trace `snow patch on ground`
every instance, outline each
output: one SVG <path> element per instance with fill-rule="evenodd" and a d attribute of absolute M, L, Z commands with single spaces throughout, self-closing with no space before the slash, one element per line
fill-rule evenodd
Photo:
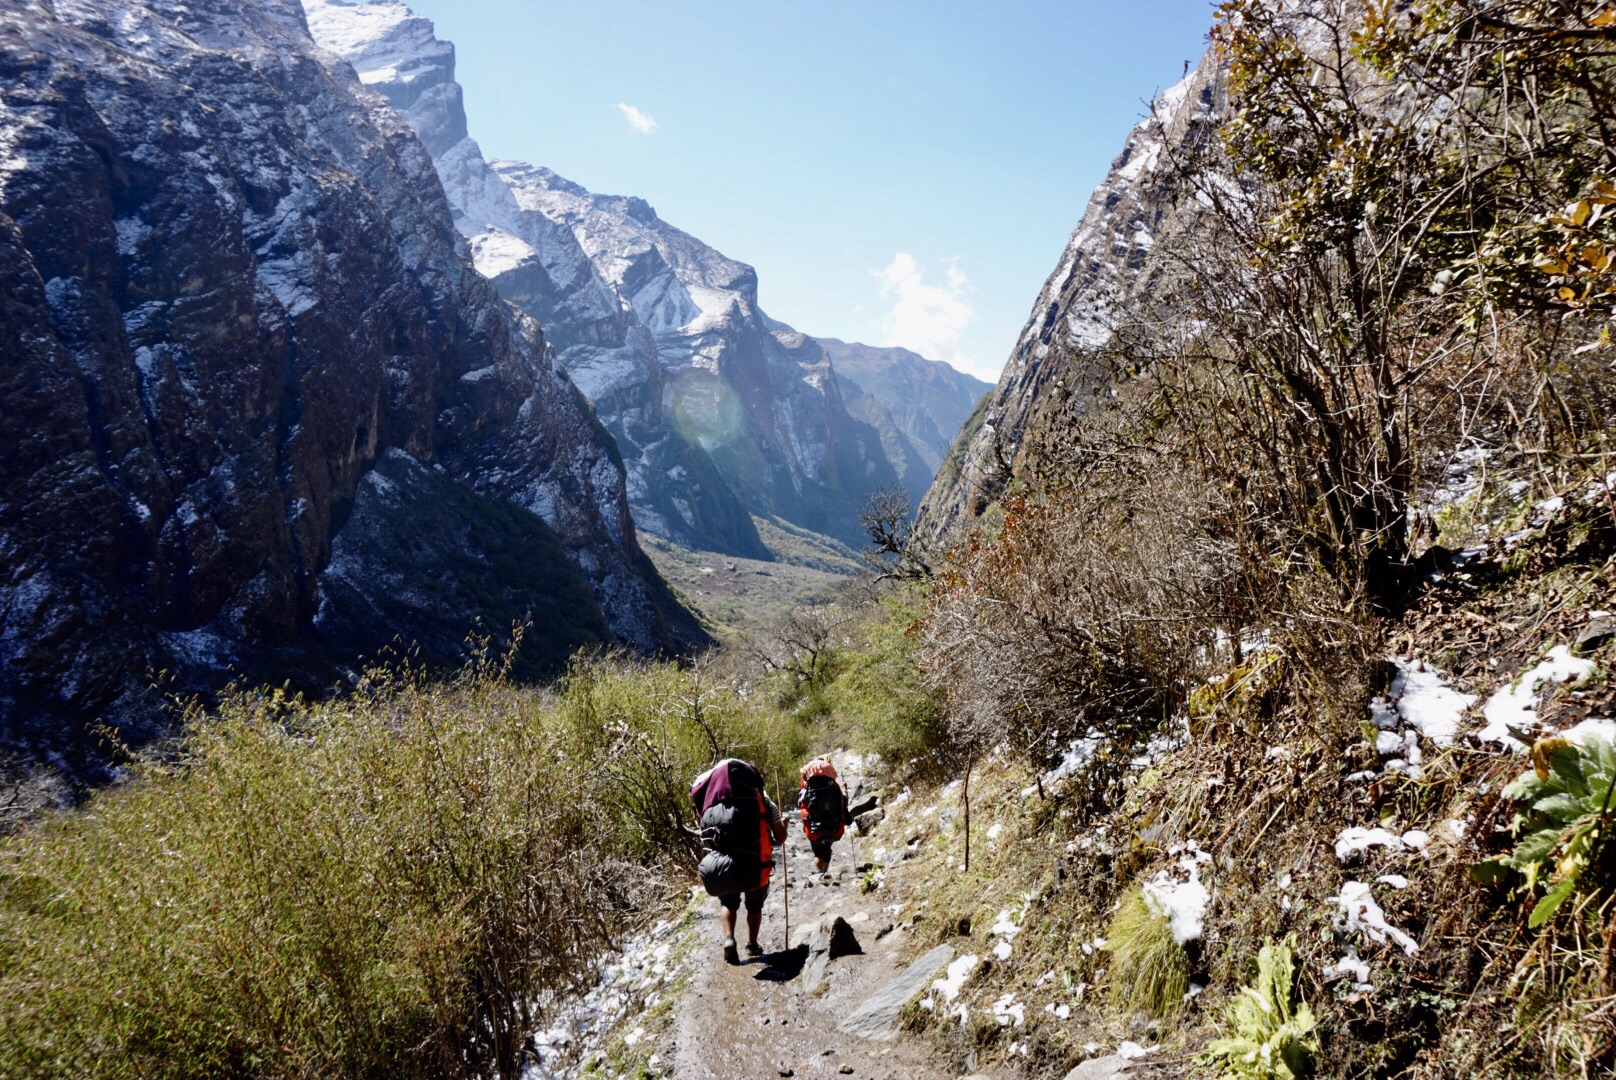
<path fill-rule="evenodd" d="M 538 1061 L 527 1066 L 521 1080 L 557 1080 L 575 1075 L 578 1062 L 600 1051 L 611 1032 L 632 1013 L 651 1010 L 678 971 L 678 964 L 672 956 L 677 925 L 669 921 L 624 942 L 622 950 L 604 957 L 598 965 L 598 983 L 580 998 L 549 1011 L 550 1027 L 529 1037 Z M 624 1044 L 632 1046 L 646 1035 L 642 1026 L 625 1033 Z"/>
<path fill-rule="evenodd" d="M 1484 726 L 1476 737 L 1483 742 L 1493 742 L 1517 752 L 1525 750 L 1527 743 L 1523 736 L 1530 738 L 1541 725 L 1536 711 L 1541 690 L 1549 685 L 1581 682 L 1593 674 L 1597 666 L 1594 661 L 1573 657 L 1567 646 L 1561 645 L 1551 650 L 1538 665 L 1492 695 L 1483 708 Z"/>
<path fill-rule="evenodd" d="M 1389 690 L 1388 698 L 1375 700 L 1384 708 L 1388 701 L 1402 721 L 1439 746 L 1449 746 L 1455 741 L 1462 716 L 1477 700 L 1476 696 L 1457 691 L 1442 673 L 1415 659 L 1392 658 L 1399 671 Z"/>
<path fill-rule="evenodd" d="M 1409 935 L 1387 922 L 1383 911 L 1374 899 L 1369 884 L 1356 881 L 1347 881 L 1342 885 L 1340 893 L 1333 900 L 1341 909 L 1335 920 L 1336 930 L 1346 933 L 1362 932 L 1373 942 L 1380 944 L 1390 941 L 1402 948 L 1406 955 L 1412 956 L 1418 952 L 1418 945 Z"/>
<path fill-rule="evenodd" d="M 1025 1005 L 1016 1001 L 1016 995 L 1012 992 L 1003 995 L 994 1002 L 989 1012 L 1001 1027 L 1015 1026 L 1020 1028 L 1025 1022 Z"/>
<path fill-rule="evenodd" d="M 1007 961 L 1012 954 L 1012 942 L 1019 932 L 1033 898 L 1029 893 L 1017 908 L 1008 908 L 1000 911 L 994 924 L 990 929 L 989 933 L 1000 938 L 999 942 L 993 947 L 993 954 L 1000 961 Z"/>
<path fill-rule="evenodd" d="M 931 989 L 947 1003 L 952 1003 L 958 996 L 967 980 L 979 964 L 979 958 L 974 954 L 966 954 L 955 959 L 948 965 L 944 977 L 933 981 Z"/>

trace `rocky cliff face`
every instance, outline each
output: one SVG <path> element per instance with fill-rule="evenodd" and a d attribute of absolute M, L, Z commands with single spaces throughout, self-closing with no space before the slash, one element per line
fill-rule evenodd
<path fill-rule="evenodd" d="M 507 308 L 463 251 L 426 145 L 389 105 L 311 41 L 297 0 L 0 1 L 0 489 L 0 739 L 71 742 L 75 723 L 146 716 L 150 672 L 170 671 L 182 686 L 210 685 L 227 671 L 324 679 L 368 645 L 401 636 L 449 643 L 481 617 L 550 612 L 551 644 L 612 636 L 644 650 L 667 646 L 690 625 L 638 549 L 617 451 L 532 321 Z M 459 89 L 445 79 L 421 85 L 421 98 L 453 99 Z M 434 146 L 456 138 L 451 129 L 424 133 Z"/>
<path fill-rule="evenodd" d="M 663 221 L 641 199 L 596 195 L 544 168 L 516 162 L 489 162 L 469 136 L 459 89 L 453 83 L 453 48 L 435 38 L 431 24 L 394 0 L 304 0 L 312 30 L 320 43 L 353 63 L 363 81 L 386 95 L 421 134 L 432 153 L 459 226 L 481 270 L 507 299 L 543 323 L 564 365 L 619 441 L 629 472 L 629 497 L 639 526 L 690 546 L 766 558 L 750 514 L 770 514 L 856 544 L 861 536 L 856 517 L 869 493 L 915 471 L 899 446 L 896 467 L 868 410 L 851 412 L 820 343 L 768 318 L 757 306 L 756 273 Z"/>
<path fill-rule="evenodd" d="M 927 359 L 907 349 L 892 347 L 883 348 L 822 338 L 817 341 L 831 360 L 849 412 L 876 427 L 905 488 L 916 501 L 924 495 L 961 429 L 991 386 L 942 362 Z"/>
<path fill-rule="evenodd" d="M 1049 276 L 995 388 L 959 434 L 923 504 L 921 514 L 928 531 L 947 537 L 968 528 L 991 505 L 1014 475 L 1029 434 L 1053 399 L 1093 392 L 1107 376 L 1099 357 L 1136 303 L 1150 295 L 1154 283 L 1172 267 L 1155 253 L 1159 242 L 1182 227 L 1195 210 L 1194 194 L 1176 181 L 1171 166 L 1174 151 L 1201 137 L 1218 108 L 1222 86 L 1214 63 L 1205 62 L 1155 101 L 1151 116 L 1134 128 L 1103 183 L 1094 193 L 1054 272 Z"/>

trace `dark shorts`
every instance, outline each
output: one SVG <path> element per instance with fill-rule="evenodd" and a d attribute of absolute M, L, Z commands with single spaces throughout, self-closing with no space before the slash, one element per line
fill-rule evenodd
<path fill-rule="evenodd" d="M 810 840 L 811 848 L 816 859 L 829 861 L 832 855 L 833 840 L 825 839 L 823 840 Z"/>
<path fill-rule="evenodd" d="M 759 913 L 763 910 L 769 891 L 769 886 L 765 885 L 763 887 L 744 893 L 746 910 L 750 913 Z M 722 907 L 733 912 L 738 910 L 741 905 L 743 894 L 737 893 L 719 897 Z"/>

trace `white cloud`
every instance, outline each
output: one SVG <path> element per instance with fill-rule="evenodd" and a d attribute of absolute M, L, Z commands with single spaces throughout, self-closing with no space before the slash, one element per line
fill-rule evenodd
<path fill-rule="evenodd" d="M 632 129 L 639 134 L 651 134 L 657 129 L 658 125 L 655 119 L 631 105 L 619 102 L 617 106 Z"/>
<path fill-rule="evenodd" d="M 907 348 L 928 358 L 942 360 L 959 368 L 970 369 L 977 365 L 957 352 L 961 332 L 976 319 L 975 310 L 967 299 L 971 284 L 955 259 L 943 260 L 944 280 L 939 284 L 928 283 L 912 255 L 899 252 L 887 268 L 875 272 L 881 286 L 882 295 L 891 299 L 892 306 L 884 321 L 886 344 Z"/>

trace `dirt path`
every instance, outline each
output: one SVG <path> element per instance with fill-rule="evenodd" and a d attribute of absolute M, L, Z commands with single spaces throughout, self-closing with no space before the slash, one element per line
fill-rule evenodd
<path fill-rule="evenodd" d="M 854 1077 L 865 1080 L 928 1080 L 959 1075 L 943 1058 L 918 1041 L 899 1035 L 888 1041 L 869 1040 L 839 1031 L 836 1025 L 886 982 L 904 972 L 910 948 L 904 928 L 881 933 L 895 918 L 882 907 L 890 897 L 883 890 L 860 896 L 852 843 L 845 839 L 836 845 L 828 883 L 813 874 L 813 854 L 795 821 L 785 849 L 790 871 L 790 918 L 793 938 L 825 915 L 839 915 L 853 927 L 864 953 L 830 961 L 826 988 L 816 996 L 805 992 L 800 968 L 805 949 L 789 952 L 784 936 L 783 874 L 777 865 L 760 940 L 767 953 L 736 968 L 722 962 L 716 900 L 706 903 L 696 929 L 701 941 L 695 962 L 696 972 L 676 1010 L 674 1076 L 694 1080 L 747 1080 L 774 1077 Z"/>

